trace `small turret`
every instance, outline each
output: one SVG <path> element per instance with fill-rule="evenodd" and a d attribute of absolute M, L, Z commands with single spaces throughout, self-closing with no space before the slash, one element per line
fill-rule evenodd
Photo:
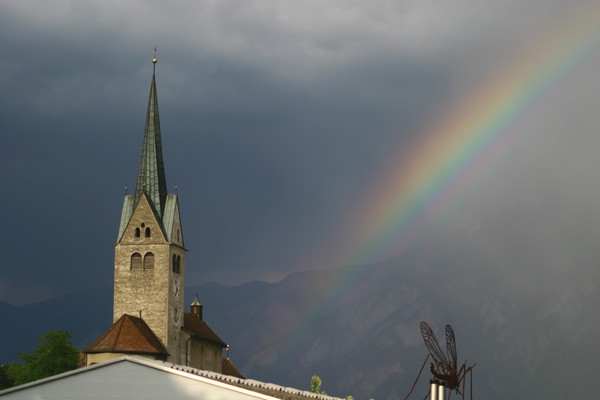
<path fill-rule="evenodd" d="M 199 302 L 197 292 L 194 300 L 191 304 L 191 314 L 195 317 L 201 320 L 202 320 L 203 316 L 203 305 Z"/>

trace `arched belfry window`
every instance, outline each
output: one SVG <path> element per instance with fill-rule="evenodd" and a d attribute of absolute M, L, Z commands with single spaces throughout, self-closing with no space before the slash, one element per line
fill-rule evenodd
<path fill-rule="evenodd" d="M 134 253 L 131 257 L 131 270 L 138 270 L 142 269 L 142 257 L 140 253 Z"/>
<path fill-rule="evenodd" d="M 141 232 L 140 228 L 136 228 L 135 231 L 135 237 L 139 237 L 141 236 Z"/>
<path fill-rule="evenodd" d="M 148 253 L 146 253 L 144 257 L 144 269 L 154 269 L 155 259 L 154 254 L 150 252 Z"/>
<path fill-rule="evenodd" d="M 173 255 L 172 269 L 174 273 L 180 273 L 181 271 L 181 257 L 177 255 Z"/>
<path fill-rule="evenodd" d="M 151 235 L 151 231 L 149 227 L 146 227 L 145 230 L 145 237 L 150 237 Z"/>

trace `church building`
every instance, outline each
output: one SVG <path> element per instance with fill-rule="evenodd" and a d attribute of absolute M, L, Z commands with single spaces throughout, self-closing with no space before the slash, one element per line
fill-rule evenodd
<path fill-rule="evenodd" d="M 99 338 L 84 350 L 88 365 L 124 355 L 134 354 L 210 371 L 239 374 L 229 359 L 221 356 L 227 345 L 203 320 L 202 306 L 196 296 L 189 313 L 184 311 L 184 290 L 186 266 L 185 257 L 186 249 L 184 243 L 178 199 L 178 194 L 168 194 L 163 158 L 155 74 L 157 60 L 154 58 L 141 158 L 134 194 L 125 194 L 115 248 L 113 325 Z"/>

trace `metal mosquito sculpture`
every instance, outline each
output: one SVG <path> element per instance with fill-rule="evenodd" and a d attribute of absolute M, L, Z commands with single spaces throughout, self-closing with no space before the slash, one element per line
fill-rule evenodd
<path fill-rule="evenodd" d="M 441 347 L 432 329 L 424 320 L 420 325 L 421 333 L 429 353 L 425 360 L 417 378 L 413 386 L 413 390 L 424 367 L 430 356 L 433 361 L 430 366 L 430 370 L 436 380 L 441 381 L 445 387 L 451 390 L 455 390 L 464 400 L 466 375 L 471 373 L 471 386 L 470 391 L 472 400 L 472 370 L 476 364 L 467 367 L 466 359 L 460 368 L 458 368 L 457 355 L 454 332 L 450 325 L 446 325 L 445 331 L 446 337 L 446 352 L 442 351 Z M 412 393 L 412 389 L 407 397 Z"/>

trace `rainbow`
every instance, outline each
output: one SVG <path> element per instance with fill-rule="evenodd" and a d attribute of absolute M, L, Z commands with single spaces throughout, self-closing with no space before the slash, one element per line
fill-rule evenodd
<path fill-rule="evenodd" d="M 363 263 L 389 256 L 397 252 L 399 245 L 415 239 L 423 227 L 422 220 L 440 206 L 457 197 L 486 165 L 518 138 L 520 122 L 528 117 L 528 112 L 543 100 L 545 93 L 554 88 L 597 47 L 600 41 L 600 7 L 595 10 L 581 10 L 562 27 L 534 41 L 514 58 L 519 61 L 501 69 L 497 76 L 487 80 L 488 84 L 465 100 L 421 136 L 422 140 L 413 151 L 411 159 L 392 163 L 381 176 L 381 190 L 376 190 L 349 231 L 359 233 L 360 237 L 354 240 L 360 244 L 354 254 L 342 256 L 335 265 L 339 266 L 357 262 Z"/>
<path fill-rule="evenodd" d="M 517 140 L 522 140 L 520 127 L 530 111 L 543 102 L 544 96 L 549 90 L 558 89 L 560 84 L 600 44 L 600 6 L 576 9 L 571 16 L 565 16 L 561 25 L 530 42 L 512 59 L 513 63 L 504 67 L 483 86 L 450 110 L 432 126 L 422 134 L 409 159 L 393 160 L 381 175 L 379 188 L 372 193 L 354 221 L 344 228 L 347 241 L 355 244 L 352 251 L 338 251 L 313 263 L 322 266 L 337 267 L 363 264 L 390 256 L 423 234 L 426 219 L 443 205 L 459 199 L 461 195 L 476 179 L 483 167 L 488 166 Z M 357 275 L 366 273 L 359 268 L 346 268 L 344 273 L 327 282 L 317 283 L 310 289 L 312 302 L 301 319 L 289 327 L 284 343 L 291 346 L 303 334 L 302 329 L 319 309 L 333 299 L 339 299 L 346 287 L 362 278 Z"/>

